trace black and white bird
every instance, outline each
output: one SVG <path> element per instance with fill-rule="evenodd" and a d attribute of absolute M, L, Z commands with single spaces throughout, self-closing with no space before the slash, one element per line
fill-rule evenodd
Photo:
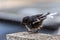
<path fill-rule="evenodd" d="M 23 24 L 25 25 L 29 32 L 38 32 L 38 30 L 39 30 L 44 26 L 42 25 L 43 21 L 47 18 L 47 15 L 51 14 L 49 13 L 45 14 L 46 15 L 42 14 L 39 14 L 31 16 L 27 16 L 23 18 Z"/>

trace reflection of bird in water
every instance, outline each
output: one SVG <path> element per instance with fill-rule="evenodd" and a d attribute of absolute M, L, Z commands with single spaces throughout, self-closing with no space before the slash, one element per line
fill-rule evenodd
<path fill-rule="evenodd" d="M 49 13 L 45 14 L 44 16 L 44 14 L 40 14 L 32 16 L 27 16 L 23 18 L 23 24 L 25 25 L 29 32 L 39 32 L 37 31 L 43 27 L 43 25 L 42 24 L 45 19 L 46 19 L 47 15 L 51 14 Z"/>

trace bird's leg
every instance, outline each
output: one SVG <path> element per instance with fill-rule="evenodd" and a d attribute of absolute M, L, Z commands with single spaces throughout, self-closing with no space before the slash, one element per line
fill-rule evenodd
<path fill-rule="evenodd" d="M 43 26 L 41 26 L 43 25 L 39 26 L 35 32 L 36 33 L 40 32 L 39 31 L 39 29 L 40 31 Z"/>
<path fill-rule="evenodd" d="M 26 25 L 25 25 L 28 30 L 29 35 L 30 34 L 34 32 L 31 31 L 33 30 L 31 29 Z"/>
<path fill-rule="evenodd" d="M 26 25 L 25 25 L 29 32 L 30 31 L 31 33 L 32 30 Z"/>
<path fill-rule="evenodd" d="M 39 31 L 43 26 L 44 25 L 40 25 L 38 28 Z"/>

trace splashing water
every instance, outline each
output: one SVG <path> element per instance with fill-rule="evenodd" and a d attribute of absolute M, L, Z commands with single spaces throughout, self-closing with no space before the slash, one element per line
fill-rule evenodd
<path fill-rule="evenodd" d="M 57 13 L 57 12 L 53 13 L 52 13 L 46 17 L 53 19 L 54 17 Z"/>

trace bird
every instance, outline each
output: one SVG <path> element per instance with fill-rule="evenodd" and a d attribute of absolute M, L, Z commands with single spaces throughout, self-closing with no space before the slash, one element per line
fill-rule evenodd
<path fill-rule="evenodd" d="M 47 15 L 51 14 L 49 13 L 45 14 L 44 16 L 44 14 L 40 14 L 29 16 L 24 17 L 22 22 L 28 30 L 28 32 L 35 33 L 36 33 L 43 27 L 42 23 L 43 25 L 43 21 L 47 18 Z"/>

